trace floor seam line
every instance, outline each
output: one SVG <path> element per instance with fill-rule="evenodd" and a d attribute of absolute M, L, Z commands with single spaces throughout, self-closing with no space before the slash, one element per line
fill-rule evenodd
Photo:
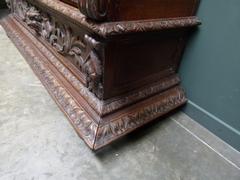
<path fill-rule="evenodd" d="M 240 167 L 230 160 L 215 149 L 212 147 L 206 142 L 202 139 L 196 135 L 183 125 L 173 118 L 171 118 L 174 122 L 181 127 L 190 134 L 206 146 L 213 151 L 219 156 L 229 163 L 230 164 L 239 170 L 240 170 Z"/>

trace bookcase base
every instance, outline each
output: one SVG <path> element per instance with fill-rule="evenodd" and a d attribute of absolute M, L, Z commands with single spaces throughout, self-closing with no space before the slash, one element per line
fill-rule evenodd
<path fill-rule="evenodd" d="M 187 101 L 183 89 L 179 86 L 178 82 L 173 83 L 169 88 L 154 94 L 149 97 L 110 112 L 105 115 L 98 114 L 85 97 L 75 87 L 72 81 L 69 81 L 62 73 L 67 71 L 67 67 L 61 63 L 58 56 L 52 52 L 53 51 L 43 44 L 28 31 L 13 15 L 10 15 L 1 21 L 1 23 L 10 38 L 25 58 L 28 63 L 59 107 L 66 116 L 78 134 L 86 143 L 91 149 L 96 150 L 108 144 L 126 134 L 161 116 L 182 105 Z M 66 68 L 65 71 L 61 71 L 55 66 L 58 64 L 58 67 Z M 54 64 L 53 59 L 55 60 L 56 64 Z M 80 87 L 84 88 L 84 85 Z M 173 76 L 176 78 L 177 75 Z"/>

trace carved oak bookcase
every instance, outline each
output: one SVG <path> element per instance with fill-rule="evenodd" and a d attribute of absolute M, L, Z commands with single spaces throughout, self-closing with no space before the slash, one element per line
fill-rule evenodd
<path fill-rule="evenodd" d="M 184 104 L 187 100 L 183 90 L 180 85 L 180 80 L 177 74 L 178 68 L 185 45 L 192 30 L 201 23 L 195 15 L 198 5 L 198 0 L 60 0 L 7 0 L 8 6 L 11 10 L 11 14 L 1 22 L 8 35 L 16 45 L 55 101 L 67 117 L 79 135 L 91 149 L 97 150 L 122 136 L 151 121 Z"/>

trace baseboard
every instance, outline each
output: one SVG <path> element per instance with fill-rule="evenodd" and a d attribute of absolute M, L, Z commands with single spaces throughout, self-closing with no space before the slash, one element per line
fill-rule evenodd
<path fill-rule="evenodd" d="M 193 119 L 195 120 L 206 128 L 225 141 L 239 151 L 240 151 L 240 131 L 239 131 L 233 127 L 226 123 L 222 120 L 209 112 L 196 104 L 193 102 L 189 100 L 187 104 L 183 109 L 184 112 Z"/>

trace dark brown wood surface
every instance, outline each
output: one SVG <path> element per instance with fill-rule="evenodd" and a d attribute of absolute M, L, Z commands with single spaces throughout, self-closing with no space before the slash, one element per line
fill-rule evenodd
<path fill-rule="evenodd" d="M 96 20 L 115 21 L 141 20 L 147 19 L 170 18 L 192 16 L 196 11 L 199 1 L 197 0 L 94 0 L 96 1 L 88 0 L 62 0 L 62 1 L 72 5 L 80 8 L 80 11 L 88 17 Z"/>

